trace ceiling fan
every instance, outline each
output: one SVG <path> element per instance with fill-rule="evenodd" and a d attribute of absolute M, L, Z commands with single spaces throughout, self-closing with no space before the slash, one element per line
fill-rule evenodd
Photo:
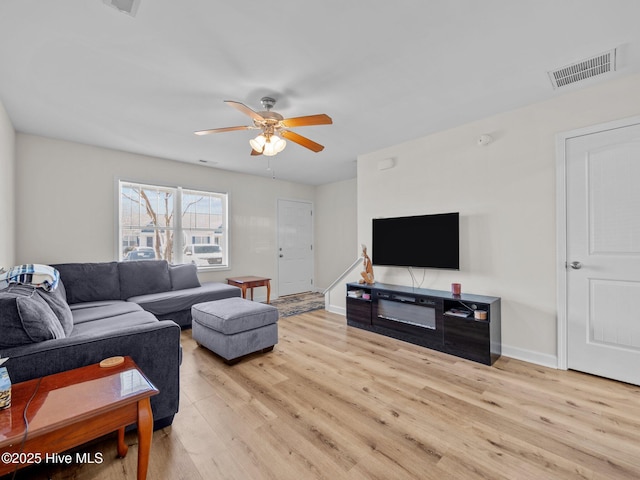
<path fill-rule="evenodd" d="M 204 135 L 232 131 L 257 129 L 262 131 L 256 138 L 249 140 L 252 148 L 251 155 L 262 155 L 272 156 L 282 151 L 286 147 L 286 142 L 283 137 L 315 152 L 321 152 L 325 147 L 288 129 L 295 127 L 332 124 L 332 120 L 327 114 L 319 114 L 299 117 L 285 118 L 277 112 L 271 111 L 277 101 L 270 97 L 262 97 L 261 102 L 265 111 L 257 112 L 239 102 L 227 100 L 224 102 L 253 119 L 253 125 L 229 127 L 197 131 L 193 133 L 197 135 Z"/>

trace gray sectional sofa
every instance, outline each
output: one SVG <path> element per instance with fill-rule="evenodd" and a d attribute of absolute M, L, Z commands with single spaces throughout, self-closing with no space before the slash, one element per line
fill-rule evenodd
<path fill-rule="evenodd" d="M 52 265 L 59 271 L 61 280 L 57 289 L 51 292 L 26 285 L 13 284 L 0 292 L 0 357 L 10 357 L 5 364 L 13 383 L 19 382 L 95 363 L 112 356 L 130 356 L 159 390 L 160 394 L 151 398 L 155 429 L 171 424 L 178 409 L 179 395 L 179 369 L 181 361 L 180 330 L 191 325 L 191 305 L 198 303 L 240 296 L 240 288 L 220 283 L 199 283 L 194 265 L 170 265 L 165 261 L 134 261 L 130 262 L 80 263 Z"/>

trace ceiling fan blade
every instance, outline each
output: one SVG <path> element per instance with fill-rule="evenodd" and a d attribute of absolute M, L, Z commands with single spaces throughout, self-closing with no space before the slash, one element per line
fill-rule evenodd
<path fill-rule="evenodd" d="M 199 131 L 193 132 L 197 135 L 205 135 L 215 133 L 227 132 L 231 131 L 244 130 L 255 128 L 254 127 L 248 126 L 236 126 L 234 127 L 226 127 Z"/>
<path fill-rule="evenodd" d="M 281 124 L 287 128 L 303 126 L 321 125 L 328 124 L 332 124 L 332 119 L 328 115 L 324 114 L 319 114 L 313 115 L 299 117 L 289 118 L 282 120 Z"/>
<path fill-rule="evenodd" d="M 243 104 L 235 101 L 225 100 L 224 102 L 243 113 L 251 117 L 252 119 L 263 122 L 265 119 L 259 114 L 250 108 Z"/>
<path fill-rule="evenodd" d="M 251 152 L 251 156 L 255 156 L 262 155 L 262 152 L 257 151 L 254 149 L 252 149 Z"/>
<path fill-rule="evenodd" d="M 287 139 L 311 150 L 315 152 L 319 152 L 323 150 L 324 146 L 317 143 L 309 139 L 294 132 L 286 130 L 280 132 L 281 136 Z"/>

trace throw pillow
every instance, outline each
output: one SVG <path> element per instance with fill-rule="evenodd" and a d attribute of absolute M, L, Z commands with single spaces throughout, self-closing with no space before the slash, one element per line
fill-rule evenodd
<path fill-rule="evenodd" d="M 180 264 L 178 265 L 169 265 L 170 278 L 172 286 L 172 290 L 180 290 L 199 287 L 201 286 L 197 274 L 197 266 L 193 264 Z"/>
<path fill-rule="evenodd" d="M 71 310 L 66 300 L 66 296 L 65 289 L 61 280 L 60 279 L 56 288 L 50 292 L 39 288 L 35 291 L 49 306 L 58 319 L 64 331 L 65 336 L 69 336 L 73 328 L 73 318 Z"/>
<path fill-rule="evenodd" d="M 7 348 L 59 338 L 65 338 L 64 331 L 56 316 L 44 300 L 37 294 L 34 287 L 20 285 L 10 291 L 4 290 L 0 293 L 0 330 L 3 334 L 0 338 L 0 348 Z"/>
<path fill-rule="evenodd" d="M 147 261 L 137 261 L 121 262 L 118 266 L 120 279 L 121 297 L 122 301 L 136 296 L 171 291 L 171 285 L 167 260 L 149 260 Z"/>
<path fill-rule="evenodd" d="M 120 286 L 117 262 L 106 262 L 104 263 L 74 263 L 51 265 L 59 271 L 60 277 L 64 282 L 68 304 L 108 300 L 120 300 Z"/>

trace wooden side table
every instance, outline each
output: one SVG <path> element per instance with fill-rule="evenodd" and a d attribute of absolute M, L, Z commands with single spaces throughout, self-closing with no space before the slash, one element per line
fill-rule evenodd
<path fill-rule="evenodd" d="M 249 287 L 251 290 L 251 300 L 253 300 L 253 291 L 254 287 L 258 287 L 265 286 L 267 289 L 267 304 L 271 303 L 270 302 L 270 278 L 261 277 L 253 276 L 241 276 L 228 278 L 227 279 L 228 284 L 236 286 L 242 288 L 242 297 L 246 299 L 246 292 Z"/>
<path fill-rule="evenodd" d="M 54 463 L 57 454 L 117 430 L 118 434 L 117 454 L 124 458 L 128 448 L 124 440 L 125 427 L 136 422 L 139 441 L 137 479 L 146 480 L 153 429 L 153 419 L 150 403 L 150 397 L 159 393 L 129 357 L 125 357 L 124 363 L 113 367 L 101 367 L 97 364 L 12 385 L 12 406 L 0 412 L 0 450 L 3 454 L 3 460 L 0 464 L 0 476 L 33 464 Z M 23 414 L 28 402 L 27 416 L 29 423 L 28 433 L 21 451 L 25 430 Z"/>

